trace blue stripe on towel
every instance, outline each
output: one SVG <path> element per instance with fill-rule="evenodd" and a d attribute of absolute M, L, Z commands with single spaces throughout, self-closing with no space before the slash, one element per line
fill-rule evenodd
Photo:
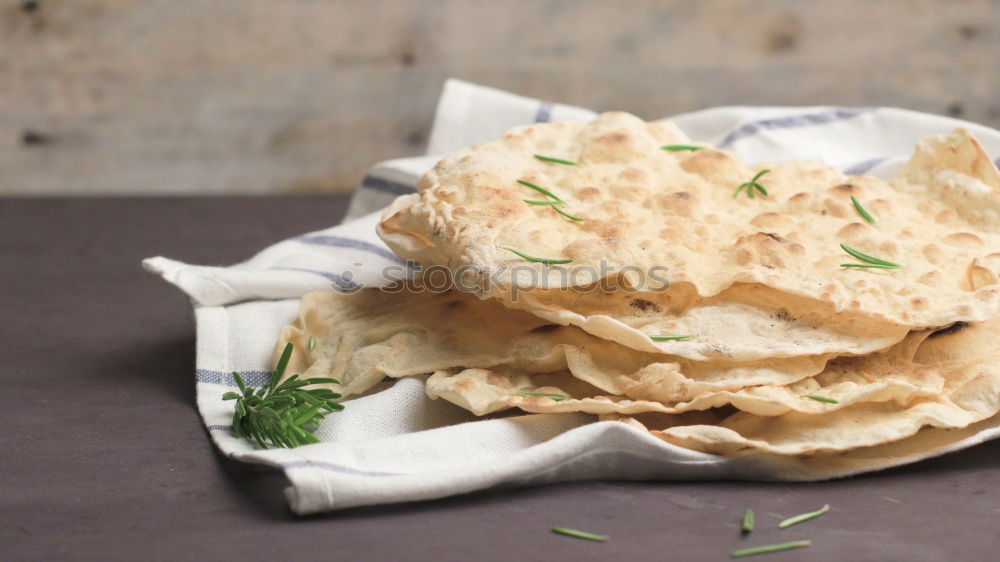
<path fill-rule="evenodd" d="M 408 184 L 389 180 L 371 175 L 366 175 L 361 182 L 361 187 L 395 195 L 402 195 L 416 193 L 417 191 L 415 186 Z"/>
<path fill-rule="evenodd" d="M 395 262 L 404 263 L 404 261 L 387 249 L 365 241 L 333 235 L 305 235 L 292 239 L 301 243 L 307 244 L 320 245 L 361 250 L 373 253 Z"/>
<path fill-rule="evenodd" d="M 754 135 L 764 130 L 774 130 L 801 127 L 828 123 L 847 119 L 877 110 L 877 107 L 864 107 L 862 108 L 839 108 L 834 110 L 766 119 L 750 122 L 742 125 L 728 134 L 718 146 L 720 148 L 727 148 L 736 142 Z"/>
<path fill-rule="evenodd" d="M 543 123 L 547 122 L 551 119 L 551 115 L 554 105 L 552 102 L 545 101 L 541 101 L 537 110 L 534 122 L 537 123 Z"/>
<path fill-rule="evenodd" d="M 286 267 L 273 267 L 269 270 L 286 271 L 290 271 L 308 273 L 318 275 L 331 281 L 337 290 L 343 292 L 351 292 L 362 288 L 362 286 L 340 275 L 334 273 L 323 271 L 304 268 Z"/>

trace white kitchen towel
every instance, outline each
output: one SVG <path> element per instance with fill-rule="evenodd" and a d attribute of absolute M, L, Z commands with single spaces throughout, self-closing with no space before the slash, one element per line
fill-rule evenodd
<path fill-rule="evenodd" d="M 252 386 L 267 381 L 278 330 L 296 318 L 300 296 L 309 291 L 381 285 L 386 267 L 401 272 L 409 265 L 394 255 L 374 234 L 380 210 L 398 195 L 415 192 L 416 179 L 444 153 L 499 137 L 508 128 L 533 122 L 588 119 L 595 114 L 589 110 L 527 98 L 451 79 L 441 95 L 427 155 L 375 164 L 356 191 L 345 224 L 278 242 L 244 262 L 228 267 L 193 266 L 161 257 L 146 259 L 144 266 L 184 291 L 193 302 L 197 324 L 197 404 L 214 442 L 226 454 L 238 460 L 269 465 L 284 471 L 290 482 L 287 493 L 292 510 L 301 515 L 355 506 L 432 499 L 493 487 L 588 479 L 716 479 L 818 480 L 885 468 L 948 452 L 1000 436 L 1000 416 L 959 431 L 929 430 L 899 443 L 870 448 L 829 459 L 797 459 L 763 455 L 723 458 L 673 446 L 625 425 L 582 414 L 521 415 L 480 420 L 445 401 L 426 398 L 421 377 L 398 380 L 374 394 L 346 401 L 346 410 L 329 415 L 317 432 L 322 442 L 293 449 L 260 450 L 231 434 L 233 403 L 220 397 L 235 385 L 231 372 L 240 371 Z M 692 138 L 731 150 L 746 160 L 821 159 L 853 174 L 891 175 L 910 154 L 917 139 L 963 126 L 971 130 L 994 156 L 1000 153 L 1000 131 L 954 119 L 889 108 L 789 107 L 722 107 L 676 116 L 671 119 Z"/>

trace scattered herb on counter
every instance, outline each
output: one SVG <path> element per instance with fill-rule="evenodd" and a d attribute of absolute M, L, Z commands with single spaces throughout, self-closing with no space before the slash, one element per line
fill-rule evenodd
<path fill-rule="evenodd" d="M 755 526 L 755 515 L 752 509 L 748 508 L 745 512 L 742 521 L 741 530 L 744 534 L 748 534 L 754 530 Z"/>
<path fill-rule="evenodd" d="M 828 512 L 830 508 L 829 505 L 824 505 L 823 507 L 815 511 L 794 516 L 784 520 L 777 526 L 782 529 L 820 516 Z"/>
<path fill-rule="evenodd" d="M 730 553 L 730 557 L 737 558 L 759 554 L 771 553 L 798 548 L 811 546 L 811 541 L 807 540 L 798 540 L 784 543 L 752 547 L 734 551 Z"/>
<path fill-rule="evenodd" d="M 605 535 L 600 535 L 563 527 L 553 527 L 552 532 L 577 538 L 601 542 L 606 541 L 611 537 Z"/>
<path fill-rule="evenodd" d="M 319 441 L 313 432 L 320 421 L 330 412 L 344 409 L 343 405 L 335 401 L 342 396 L 329 389 L 305 389 L 306 386 L 323 383 L 341 384 L 334 378 L 299 379 L 297 374 L 279 383 L 289 363 L 293 347 L 289 342 L 285 347 L 268 384 L 258 389 L 248 387 L 240 374 L 234 371 L 233 376 L 240 392 L 227 392 L 223 395 L 222 400 L 236 400 L 235 412 L 232 423 L 234 435 L 254 441 L 260 448 L 275 447 L 294 447 Z"/>

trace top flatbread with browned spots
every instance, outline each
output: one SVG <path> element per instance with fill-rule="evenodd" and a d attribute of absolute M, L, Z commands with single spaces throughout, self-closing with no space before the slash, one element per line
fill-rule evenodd
<path fill-rule="evenodd" d="M 672 124 L 644 122 L 625 113 L 605 113 L 589 123 L 558 123 L 515 128 L 498 141 L 462 150 L 441 161 L 419 184 L 420 194 L 401 197 L 386 213 L 378 233 L 401 257 L 447 266 L 482 295 L 508 301 L 511 287 L 557 287 L 574 283 L 557 269 L 581 266 L 616 271 L 632 265 L 646 271 L 660 266 L 669 284 L 689 284 L 702 297 L 718 295 L 737 283 L 748 283 L 832 305 L 835 310 L 911 328 L 935 327 L 961 320 L 982 321 L 995 315 L 1000 305 L 1000 194 L 1000 175 L 977 141 L 965 130 L 925 140 L 899 178 L 888 183 L 869 176 L 849 177 L 826 165 L 804 161 L 749 166 L 728 152 L 712 149 L 672 152 L 659 149 L 664 144 L 689 142 Z M 561 208 L 585 221 L 571 221 L 549 206 L 526 204 L 523 199 L 544 199 L 542 195 L 516 182 L 520 179 L 545 187 L 567 203 Z M 842 263 L 861 263 L 842 251 L 841 244 L 903 266 L 901 270 L 845 268 Z M 770 196 L 733 196 L 738 186 L 766 168 L 772 171 L 760 178 Z M 503 248 L 509 247 L 536 257 L 573 260 L 569 265 L 553 266 L 530 262 Z M 877 219 L 877 226 L 866 222 L 851 204 L 852 195 Z M 535 153 L 576 162 L 576 166 L 540 161 Z"/>

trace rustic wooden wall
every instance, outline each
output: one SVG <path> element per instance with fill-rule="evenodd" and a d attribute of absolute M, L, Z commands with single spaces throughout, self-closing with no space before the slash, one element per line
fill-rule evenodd
<path fill-rule="evenodd" d="M 650 118 L 721 104 L 796 104 L 891 105 L 959 116 L 1000 127 L 1000 1 L 883 0 L 801 1 L 791 0 L 549 1 L 97 0 L 0 0 L 0 194 L 81 193 L 249 193 L 328 192 L 349 190 L 371 162 L 421 152 L 442 82 L 449 75 L 535 96 L 601 109 L 622 108 Z"/>

